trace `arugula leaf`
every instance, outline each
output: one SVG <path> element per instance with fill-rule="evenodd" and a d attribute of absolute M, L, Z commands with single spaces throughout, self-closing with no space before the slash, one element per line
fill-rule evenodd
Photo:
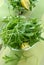
<path fill-rule="evenodd" d="M 12 5 L 14 11 L 14 9 L 21 11 L 22 13 L 28 10 L 24 8 L 26 7 L 23 7 L 21 4 L 21 0 L 7 0 L 11 3 L 9 4 Z M 35 1 L 38 1 L 36 0 L 29 0 L 30 3 L 29 8 L 31 11 L 34 6 L 35 8 Z"/>
<path fill-rule="evenodd" d="M 41 34 L 41 26 L 40 28 L 41 23 L 40 25 L 36 19 L 29 20 L 31 21 L 27 20 L 26 21 L 24 20 L 20 20 L 20 23 L 19 21 L 18 23 L 19 19 L 18 18 L 20 17 L 16 18 L 14 21 L 13 19 L 11 23 L 11 21 L 9 22 L 8 23 L 4 29 L 3 30 L 4 33 L 2 34 L 2 38 L 4 42 L 4 44 L 9 46 L 13 48 L 21 49 L 21 45 L 25 42 L 28 42 L 30 46 L 31 46 L 37 42 L 38 40 L 39 42 L 39 38 Z"/>

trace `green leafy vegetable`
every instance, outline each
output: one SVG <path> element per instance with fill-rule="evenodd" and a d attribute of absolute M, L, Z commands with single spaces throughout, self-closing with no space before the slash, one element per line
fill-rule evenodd
<path fill-rule="evenodd" d="M 21 12 L 21 14 L 25 12 L 26 10 L 27 12 L 27 9 L 21 5 L 21 0 L 8 0 L 10 3 L 11 6 L 12 4 L 13 10 L 15 9 Z M 35 8 L 35 2 L 38 0 L 29 0 L 30 3 L 29 8 L 31 11 L 34 6 Z"/>
<path fill-rule="evenodd" d="M 41 29 L 40 25 L 36 19 L 33 19 L 29 21 L 30 20 L 21 20 L 21 18 L 19 23 L 18 20 L 19 22 L 19 17 L 17 18 L 16 19 L 9 22 L 8 23 L 4 29 L 3 31 L 2 38 L 4 42 L 4 44 L 9 46 L 15 49 L 15 48 L 20 49 L 21 49 L 21 45 L 26 42 L 29 42 L 27 43 L 31 46 L 37 42 L 37 40 L 38 42 L 40 38 L 39 38 L 41 34 Z"/>
<path fill-rule="evenodd" d="M 17 65 L 20 60 L 22 59 L 23 61 L 23 59 L 26 60 L 28 60 L 26 59 L 30 57 L 31 56 L 26 57 L 28 56 L 25 56 L 23 52 L 25 51 L 20 50 L 22 51 L 17 51 L 13 56 L 7 55 L 6 54 L 3 58 L 5 61 L 5 63 L 9 63 L 14 61 L 14 64 Z"/>

